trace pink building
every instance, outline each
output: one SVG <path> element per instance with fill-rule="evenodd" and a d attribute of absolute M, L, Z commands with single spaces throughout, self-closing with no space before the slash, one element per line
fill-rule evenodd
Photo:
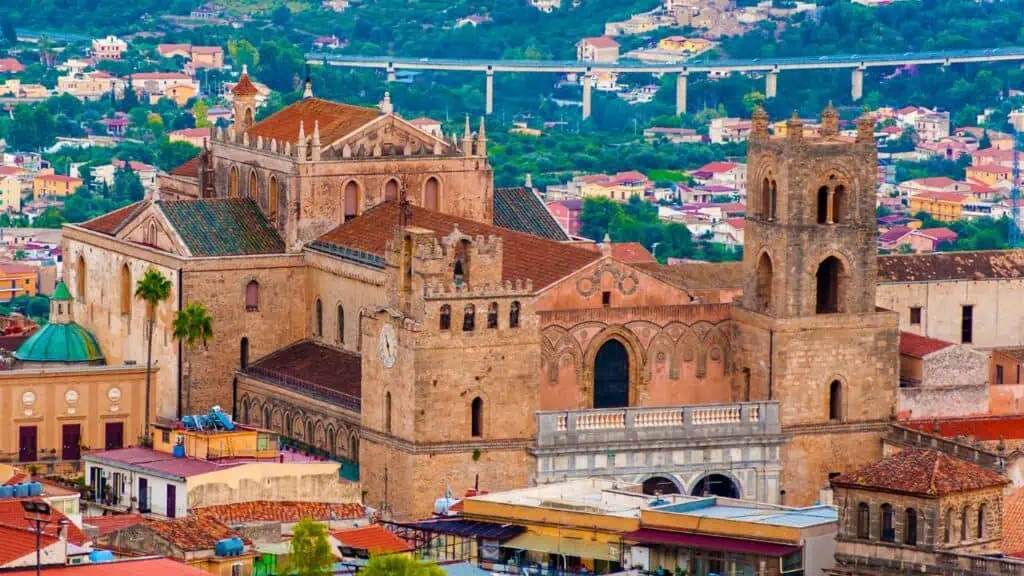
<path fill-rule="evenodd" d="M 913 231 L 910 236 L 910 245 L 914 252 L 933 252 L 938 250 L 945 244 L 951 245 L 957 240 L 958 235 L 947 227 L 938 228 L 922 229 Z"/>
<path fill-rule="evenodd" d="M 582 211 L 582 200 L 578 199 L 565 200 L 550 202 L 546 204 L 549 211 L 561 227 L 571 236 L 579 236 L 580 232 L 580 218 Z"/>

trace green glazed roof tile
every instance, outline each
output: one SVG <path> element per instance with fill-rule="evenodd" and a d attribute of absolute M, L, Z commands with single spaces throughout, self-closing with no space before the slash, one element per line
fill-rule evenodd
<path fill-rule="evenodd" d="M 92 333 L 75 323 L 63 324 L 51 324 L 45 326 L 34 334 L 20 346 L 14 355 L 17 360 L 29 362 L 94 362 L 104 358 L 99 345 Z"/>

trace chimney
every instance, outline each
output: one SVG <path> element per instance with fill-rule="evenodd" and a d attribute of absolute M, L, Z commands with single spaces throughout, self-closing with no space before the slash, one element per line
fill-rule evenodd
<path fill-rule="evenodd" d="M 531 173 L 527 173 L 525 177 L 525 181 L 524 186 L 529 189 L 533 189 L 532 177 Z"/>

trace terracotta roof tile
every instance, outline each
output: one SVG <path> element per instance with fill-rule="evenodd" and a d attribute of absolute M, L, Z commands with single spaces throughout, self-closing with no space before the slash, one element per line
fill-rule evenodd
<path fill-rule="evenodd" d="M 832 485 L 837 486 L 928 496 L 940 496 L 952 493 L 966 492 L 987 488 L 1004 486 L 1010 482 L 1006 477 L 994 471 L 934 450 L 906 449 L 852 473 L 844 474 L 833 480 Z"/>
<path fill-rule="evenodd" d="M 907 332 L 900 332 L 899 348 L 900 354 L 915 358 L 923 358 L 928 355 L 946 348 L 955 344 L 950 342 L 922 336 Z"/>
<path fill-rule="evenodd" d="M 439 237 L 448 236 L 456 225 L 462 233 L 475 237 L 493 235 L 503 239 L 503 258 L 502 281 L 532 280 L 535 291 L 546 287 L 599 258 L 600 254 L 587 249 L 557 242 L 518 232 L 414 206 L 411 225 L 434 231 Z M 385 202 L 351 221 L 320 237 L 319 241 L 326 244 L 348 248 L 383 257 L 387 242 L 391 239 L 394 227 L 398 224 L 398 206 L 393 202 Z"/>
<path fill-rule="evenodd" d="M 252 501 L 240 503 L 210 506 L 192 509 L 192 514 L 202 516 L 212 516 L 227 524 L 240 524 L 250 522 L 295 522 L 307 517 L 320 521 L 325 520 L 348 520 L 366 518 L 366 512 L 362 504 L 356 503 L 291 502 L 260 501 Z"/>
<path fill-rule="evenodd" d="M 10 486 L 25 482 L 25 481 L 30 479 L 29 475 L 22 473 L 15 473 L 12 477 L 5 482 L 3 485 Z"/>
<path fill-rule="evenodd" d="M 361 356 L 355 353 L 324 345 L 311 340 L 304 340 L 274 352 L 251 364 L 249 372 L 257 377 L 262 376 L 274 377 L 280 375 L 309 382 L 357 398 L 361 397 Z M 348 313 L 358 315 L 358 310 L 347 310 Z"/>
<path fill-rule="evenodd" d="M 363 527 L 334 531 L 330 533 L 344 546 L 355 549 L 368 551 L 371 555 L 407 552 L 413 549 L 410 544 L 398 536 L 378 524 Z"/>
<path fill-rule="evenodd" d="M 171 170 L 170 174 L 172 175 L 195 178 L 199 178 L 200 162 L 201 153 L 175 168 Z"/>
<path fill-rule="evenodd" d="M 1000 550 L 1004 555 L 1018 555 L 1024 553 L 1024 488 L 1018 488 L 1004 498 L 1003 507 L 1003 538 Z"/>
<path fill-rule="evenodd" d="M 883 255 L 878 257 L 878 282 L 885 283 L 921 282 L 943 280 L 979 280 L 1024 277 L 1024 250 L 1006 250 L 1000 251 L 945 252 L 924 254 L 904 255 Z"/>
<path fill-rule="evenodd" d="M 522 187 L 513 188 L 495 188 L 493 200 L 494 208 L 494 224 L 501 227 L 556 241 L 568 241 L 569 237 L 562 229 L 537 195 L 531 189 Z"/>
<path fill-rule="evenodd" d="M 939 241 L 944 241 L 953 242 L 957 240 L 958 236 L 956 232 L 948 228 L 942 227 L 936 228 L 920 229 L 915 232 L 918 235 Z"/>
<path fill-rule="evenodd" d="M 99 536 L 104 536 L 122 529 L 150 521 L 139 514 L 118 514 L 112 515 L 93 517 L 86 517 L 82 519 L 83 525 L 94 527 L 97 531 Z"/>
<path fill-rule="evenodd" d="M 267 221 L 254 200 L 233 198 L 207 198 L 200 199 L 169 201 L 160 201 L 156 203 L 186 244 L 193 256 L 229 256 L 285 253 L 285 246 L 283 240 Z"/>
<path fill-rule="evenodd" d="M 25 513 L 21 505 L 21 499 L 0 500 L 0 526 L 19 528 L 34 530 L 34 526 L 25 517 Z M 89 540 L 79 527 L 75 525 L 59 510 L 53 509 L 51 513 L 51 523 L 43 527 L 43 534 L 55 537 L 57 536 L 58 524 L 60 520 L 67 520 L 67 538 L 69 542 L 79 546 L 86 544 Z"/>
<path fill-rule="evenodd" d="M 589 44 L 597 48 L 607 48 L 618 47 L 619 45 L 615 40 L 607 36 L 601 36 L 599 37 L 594 37 L 584 38 L 581 42 Z"/>
<path fill-rule="evenodd" d="M 880 234 L 879 239 L 883 242 L 888 243 L 895 242 L 903 238 L 914 231 L 912 229 L 905 226 L 893 226 L 893 227 Z"/>
<path fill-rule="evenodd" d="M 657 264 L 656 260 L 646 248 L 638 242 L 625 242 L 621 243 L 612 243 L 611 255 L 615 258 L 623 262 L 631 264 Z M 598 244 L 587 244 L 590 249 L 600 252 L 602 247 Z"/>
<path fill-rule="evenodd" d="M 705 290 L 742 288 L 748 277 L 747 272 L 742 262 L 711 263 L 707 262 L 693 262 L 668 266 L 655 263 L 651 264 L 637 264 L 637 267 L 670 284 L 689 290 Z"/>
<path fill-rule="evenodd" d="M 87 229 L 109 235 L 114 235 L 119 227 L 136 213 L 136 211 L 147 204 L 144 202 L 137 202 L 85 222 L 81 226 Z"/>
<path fill-rule="evenodd" d="M 254 125 L 246 131 L 251 139 L 261 136 L 264 140 L 275 139 L 281 142 L 291 142 L 294 146 L 298 141 L 298 135 L 301 121 L 307 138 L 312 136 L 315 122 L 319 124 L 320 140 L 325 147 L 379 117 L 382 113 L 376 109 L 348 105 L 315 98 L 307 98 L 296 102 Z"/>
<path fill-rule="evenodd" d="M 24 557 L 33 555 L 33 565 L 36 548 L 36 535 L 33 529 L 25 527 L 13 527 L 0 525 L 0 566 L 7 564 Z M 57 542 L 58 538 L 48 535 L 40 536 L 40 548 L 45 548 Z"/>
<path fill-rule="evenodd" d="M 950 202 L 955 203 L 962 203 L 967 200 L 968 196 L 958 192 L 949 192 L 931 191 L 929 192 L 923 192 L 913 196 L 913 198 L 933 200 L 934 201 Z"/>
<path fill-rule="evenodd" d="M 236 96 L 254 96 L 258 94 L 258 89 L 252 82 L 247 73 L 244 70 L 243 73 L 238 81 L 232 89 L 232 94 Z"/>
<path fill-rule="evenodd" d="M 207 515 L 198 516 L 194 515 L 176 519 L 150 522 L 147 528 L 178 548 L 185 551 L 209 550 L 214 548 L 217 542 L 226 538 L 239 537 L 237 533 L 217 518 Z"/>

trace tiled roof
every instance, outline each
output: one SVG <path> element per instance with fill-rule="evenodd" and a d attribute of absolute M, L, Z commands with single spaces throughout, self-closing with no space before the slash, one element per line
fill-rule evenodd
<path fill-rule="evenodd" d="M 956 192 L 923 192 L 913 196 L 913 198 L 956 203 L 962 203 L 969 197 L 964 194 Z"/>
<path fill-rule="evenodd" d="M 86 517 L 82 519 L 83 525 L 94 527 L 97 530 L 98 536 L 103 536 L 131 526 L 143 523 L 148 522 L 146 518 L 139 514 L 118 514 L 112 515 L 93 517 Z"/>
<path fill-rule="evenodd" d="M 169 134 L 173 136 L 179 136 L 187 138 L 210 138 L 212 133 L 212 128 L 208 125 L 207 127 L 195 128 L 188 128 L 174 131 Z M 192 159 L 198 159 L 198 156 Z"/>
<path fill-rule="evenodd" d="M 0 166 L 0 176 L 4 176 L 17 175 L 21 174 L 26 171 L 15 166 Z"/>
<path fill-rule="evenodd" d="M 313 136 L 314 124 L 318 122 L 321 142 L 326 146 L 379 117 L 381 113 L 376 109 L 348 105 L 315 98 L 307 98 L 298 101 L 250 127 L 247 133 L 251 139 L 261 136 L 264 140 L 275 139 L 281 142 L 297 143 L 301 120 L 307 138 Z"/>
<path fill-rule="evenodd" d="M 968 436 L 980 441 L 991 441 L 1019 439 L 1024 439 L 1024 416 L 1016 415 L 1008 416 L 969 417 L 941 420 L 918 420 L 905 423 L 908 427 L 918 430 L 931 433 L 937 424 L 939 430 L 938 434 L 945 437 Z"/>
<path fill-rule="evenodd" d="M 33 566 L 36 547 L 36 534 L 33 529 L 26 527 L 15 527 L 0 525 L 0 566 L 8 564 L 31 554 L 33 558 Z M 56 537 L 47 534 L 40 536 L 40 548 L 44 549 L 58 541 Z"/>
<path fill-rule="evenodd" d="M 166 558 L 157 558 L 149 557 L 145 558 L 122 559 L 111 562 L 88 563 L 65 566 L 47 566 L 42 571 L 48 576 L 133 576 L 148 575 L 201 576 L 209 576 L 209 573 Z M 9 576 L 36 576 L 35 567 L 9 572 L 4 573 Z"/>
<path fill-rule="evenodd" d="M 160 536 L 165 540 L 184 551 L 213 550 L 219 540 L 240 536 L 220 520 L 208 515 L 198 516 L 194 515 L 165 521 L 155 521 L 148 524 L 147 528 Z"/>
<path fill-rule="evenodd" d="M 638 242 L 625 242 L 623 243 L 612 243 L 611 248 L 611 255 L 615 258 L 623 262 L 631 264 L 655 264 L 657 261 L 643 245 Z M 588 246 L 594 250 L 600 252 L 601 248 L 600 244 L 589 244 Z"/>
<path fill-rule="evenodd" d="M 670 266 L 658 264 L 637 264 L 639 268 L 670 284 L 690 290 L 706 290 L 742 288 L 748 277 L 747 272 L 742 262 L 711 263 L 707 262 L 695 262 Z"/>
<path fill-rule="evenodd" d="M 409 123 L 415 126 L 419 127 L 428 126 L 436 124 L 440 124 L 440 122 L 436 120 L 432 119 L 428 117 L 420 117 L 409 121 Z"/>
<path fill-rule="evenodd" d="M 236 96 L 253 96 L 258 94 L 258 89 L 251 81 L 247 73 L 244 70 L 240 79 L 232 89 L 232 94 Z"/>
<path fill-rule="evenodd" d="M 461 233 L 476 237 L 493 235 L 503 239 L 503 258 L 502 281 L 532 280 L 535 291 L 546 287 L 598 259 L 601 255 L 590 250 L 458 217 L 413 206 L 411 225 L 434 231 L 439 238 L 450 234 L 457 225 Z M 385 202 L 351 221 L 320 237 L 320 242 L 359 250 L 382 257 L 387 243 L 391 238 L 399 216 L 398 206 L 393 202 Z"/>
<path fill-rule="evenodd" d="M 925 178 L 915 179 L 903 182 L 902 184 L 912 184 L 924 187 L 937 188 L 946 188 L 955 185 L 957 182 L 947 177 L 927 177 Z"/>
<path fill-rule="evenodd" d="M 728 172 L 738 167 L 740 164 L 729 162 L 711 162 L 697 169 L 695 172 L 708 172 L 713 174 L 724 173 Z"/>
<path fill-rule="evenodd" d="M 907 332 L 900 332 L 899 348 L 900 354 L 915 358 L 923 358 L 928 355 L 953 345 L 953 343 L 923 336 Z"/>
<path fill-rule="evenodd" d="M 56 174 L 46 174 L 42 175 L 39 175 L 34 178 L 37 180 L 57 182 L 67 183 L 82 182 L 82 180 L 78 178 L 74 177 Z"/>
<path fill-rule="evenodd" d="M 1002 544 L 1000 551 L 1004 554 L 1018 556 L 1024 552 L 1024 488 L 1018 488 L 1004 498 L 1003 507 L 1003 521 Z"/>
<path fill-rule="evenodd" d="M 269 224 L 254 200 L 231 198 L 209 198 L 189 200 L 160 201 L 156 203 L 188 247 L 193 256 L 229 256 L 285 253 L 285 245 L 278 233 Z"/>
<path fill-rule="evenodd" d="M 918 235 L 923 236 L 938 241 L 947 241 L 951 242 L 956 241 L 958 237 L 957 233 L 948 228 L 942 227 L 936 228 L 920 229 L 915 232 Z"/>
<path fill-rule="evenodd" d="M 26 519 L 24 510 L 19 499 L 0 500 L 0 526 L 28 529 L 34 531 L 35 525 Z M 55 508 L 51 510 L 51 523 L 43 527 L 42 531 L 44 535 L 57 537 L 58 523 L 62 520 L 67 520 L 67 540 L 73 544 L 80 546 L 86 544 L 89 540 L 79 527 L 75 525 L 61 512 Z"/>
<path fill-rule="evenodd" d="M 361 355 L 327 346 L 311 340 L 303 340 L 264 357 L 251 365 L 257 375 L 268 372 L 274 375 L 281 375 L 305 381 L 358 398 L 361 396 Z M 328 314 L 334 310 L 333 303 L 328 302 L 325 308 Z M 354 321 L 358 320 L 358 310 L 348 309 L 346 314 L 356 314 Z"/>
<path fill-rule="evenodd" d="M 895 242 L 901 239 L 911 233 L 914 230 L 905 226 L 894 226 L 879 235 L 879 239 L 883 242 L 888 243 Z"/>
<path fill-rule="evenodd" d="M 199 176 L 201 154 L 199 154 L 170 171 L 171 176 L 172 175 L 185 177 L 198 178 Z"/>
<path fill-rule="evenodd" d="M 971 166 L 967 168 L 974 171 L 979 171 L 996 174 L 1008 174 L 1012 172 L 1012 168 L 1007 167 L 995 164 L 987 164 L 985 165 Z"/>
<path fill-rule="evenodd" d="M 109 235 L 114 235 L 119 227 L 136 213 L 136 211 L 144 207 L 148 203 L 142 202 L 134 203 L 88 221 L 81 225 L 83 228 Z"/>
<path fill-rule="evenodd" d="M 239 524 L 251 522 L 296 522 L 308 516 L 314 520 L 349 520 L 365 518 L 366 512 L 362 504 L 354 503 L 292 502 L 260 501 L 251 501 L 232 504 L 210 506 L 192 509 L 192 514 L 202 516 L 209 515 L 227 524 Z"/>
<path fill-rule="evenodd" d="M 494 188 L 493 204 L 494 224 L 501 227 L 556 241 L 568 241 L 569 237 L 562 229 L 537 195 L 531 189 L 522 187 L 514 188 Z"/>
<path fill-rule="evenodd" d="M 365 550 L 372 554 L 381 554 L 398 553 L 411 551 L 413 547 L 407 542 L 378 524 L 368 526 L 330 532 L 343 546 L 359 550 Z"/>
<path fill-rule="evenodd" d="M 1024 277 L 1024 250 L 1006 250 L 1000 251 L 945 252 L 925 254 L 903 255 L 883 255 L 878 257 L 878 281 L 884 283 L 920 282 L 944 280 L 979 280 Z"/>
<path fill-rule="evenodd" d="M 599 37 L 594 37 L 584 38 L 581 42 L 589 44 L 597 48 L 607 48 L 618 47 L 619 45 L 615 40 L 607 36 L 601 36 Z"/>
<path fill-rule="evenodd" d="M 16 473 L 3 484 L 7 486 L 10 486 L 25 482 L 25 481 L 30 479 L 29 475 L 22 473 Z"/>
<path fill-rule="evenodd" d="M 1006 477 L 994 471 L 934 450 L 906 449 L 852 473 L 844 474 L 833 480 L 832 485 L 839 486 L 926 496 L 936 496 L 1002 486 L 1010 483 Z"/>
<path fill-rule="evenodd" d="M 143 80 L 141 81 L 152 80 L 191 80 L 191 78 L 188 74 L 173 72 L 140 72 L 138 73 L 131 74 L 131 79 L 134 81 Z"/>
<path fill-rule="evenodd" d="M 582 211 L 583 201 L 582 199 L 567 199 L 564 200 L 549 202 L 548 205 L 554 204 L 558 204 L 570 211 Z"/>
<path fill-rule="evenodd" d="M 10 263 L 0 263 L 0 271 L 4 275 L 10 275 L 33 274 L 39 270 L 39 267 L 22 264 Z"/>

